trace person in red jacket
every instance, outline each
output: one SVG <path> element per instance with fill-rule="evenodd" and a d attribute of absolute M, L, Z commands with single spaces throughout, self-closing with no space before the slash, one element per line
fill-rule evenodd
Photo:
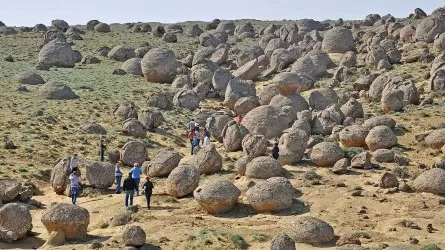
<path fill-rule="evenodd" d="M 244 116 L 240 115 L 236 118 L 236 122 L 239 124 L 241 124 L 243 117 Z"/>

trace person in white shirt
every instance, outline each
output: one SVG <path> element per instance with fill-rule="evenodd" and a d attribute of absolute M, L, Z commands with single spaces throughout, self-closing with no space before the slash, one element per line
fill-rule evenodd
<path fill-rule="evenodd" d="M 203 140 L 203 146 L 205 146 L 209 144 L 210 144 L 210 140 L 208 136 L 205 136 Z"/>
<path fill-rule="evenodd" d="M 77 154 L 74 154 L 73 157 L 71 157 L 69 164 L 71 171 L 72 172 L 77 171 L 78 167 L 78 165 L 81 161 L 82 162 L 84 161 L 80 159 Z"/>
<path fill-rule="evenodd" d="M 69 178 L 71 182 L 71 192 L 72 192 L 71 196 L 72 200 L 72 204 L 75 204 L 78 196 L 79 188 L 80 190 L 81 181 L 80 177 L 77 176 L 76 171 L 73 171 L 69 177 Z"/>

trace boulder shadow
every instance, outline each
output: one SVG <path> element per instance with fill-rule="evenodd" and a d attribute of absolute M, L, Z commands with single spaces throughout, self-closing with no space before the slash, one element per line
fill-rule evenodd
<path fill-rule="evenodd" d="M 272 213 L 277 216 L 289 216 L 300 215 L 305 214 L 310 212 L 310 206 L 307 205 L 302 201 L 296 198 L 293 198 L 293 203 L 291 208 L 281 211 Z"/>
<path fill-rule="evenodd" d="M 255 214 L 255 212 L 253 208 L 248 204 L 241 203 L 237 203 L 231 210 L 225 213 L 221 214 L 213 215 L 214 217 L 230 219 L 236 219 L 245 218 Z"/>
<path fill-rule="evenodd" d="M 39 237 L 38 238 L 39 233 L 30 232 L 31 235 L 25 238 L 15 241 L 12 243 L 6 243 L 0 242 L 0 249 L 37 249 L 44 245 L 46 241 L 45 241 Z"/>

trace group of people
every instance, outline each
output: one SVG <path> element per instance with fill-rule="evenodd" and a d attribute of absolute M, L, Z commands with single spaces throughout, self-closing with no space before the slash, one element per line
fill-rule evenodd
<path fill-rule="evenodd" d="M 142 173 L 141 167 L 138 163 L 134 163 L 133 167 L 130 171 L 128 177 L 123 181 L 122 189 L 125 193 L 125 207 L 132 206 L 133 202 L 134 195 L 139 196 L 139 192 L 140 180 Z M 77 154 L 73 154 L 69 161 L 69 165 L 71 173 L 69 176 L 71 187 L 71 194 L 72 204 L 76 204 L 77 199 L 82 183 L 79 173 L 78 168 L 79 164 L 84 162 Z M 121 191 L 121 186 L 123 174 L 121 168 L 124 167 L 122 161 L 118 161 L 115 167 L 115 182 L 116 186 L 115 193 L 120 195 Z M 145 177 L 146 181 L 142 186 L 147 202 L 147 208 L 150 209 L 150 202 L 154 185 L 151 180 L 152 179 L 148 176 Z M 101 161 L 103 156 L 101 153 Z M 101 149 L 102 147 L 102 140 L 101 142 Z"/>
<path fill-rule="evenodd" d="M 202 146 L 204 146 L 210 144 L 210 133 L 207 128 L 204 128 L 201 132 L 200 129 L 199 124 L 193 119 L 189 122 L 188 127 L 188 138 L 190 142 L 191 148 L 191 156 L 192 154 L 193 156 L 195 147 L 199 146 L 201 142 Z"/>

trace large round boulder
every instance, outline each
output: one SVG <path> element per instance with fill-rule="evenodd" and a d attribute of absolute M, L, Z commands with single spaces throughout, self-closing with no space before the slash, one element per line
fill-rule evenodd
<path fill-rule="evenodd" d="M 98 24 L 94 26 L 94 30 L 100 33 L 107 33 L 111 31 L 110 25 L 109 25 L 105 23 L 98 23 Z"/>
<path fill-rule="evenodd" d="M 148 151 L 144 144 L 138 141 L 130 141 L 125 144 L 122 149 L 121 155 L 122 159 L 121 159 L 123 163 L 127 166 L 133 166 L 135 162 L 136 163 L 142 164 L 146 160 L 148 155 Z"/>
<path fill-rule="evenodd" d="M 38 90 L 37 91 L 38 95 L 45 99 L 54 100 L 66 100 L 77 99 L 80 97 L 74 93 L 69 86 L 63 83 L 51 81 L 40 86 Z"/>
<path fill-rule="evenodd" d="M 273 239 L 271 243 L 270 250 L 296 250 L 295 243 L 295 241 L 287 235 L 279 235 Z"/>
<path fill-rule="evenodd" d="M 12 242 L 25 237 L 30 233 L 32 228 L 33 228 L 31 214 L 28 207 L 26 205 L 18 203 L 11 203 L 1 206 L 1 200 L 0 203 L 0 242 L 12 243 Z"/>
<path fill-rule="evenodd" d="M 71 172 L 70 169 L 69 164 L 69 160 L 65 159 L 61 159 L 56 163 L 51 172 L 50 183 L 54 191 L 58 194 L 63 194 L 63 193 L 66 189 L 69 182 L 68 178 Z"/>
<path fill-rule="evenodd" d="M 434 41 L 434 39 L 436 35 L 440 34 L 445 32 L 445 16 L 443 15 L 432 15 L 428 17 L 427 17 L 421 21 L 421 23 L 417 26 L 415 36 L 417 40 L 422 41 L 429 43 L 435 42 Z"/>
<path fill-rule="evenodd" d="M 126 120 L 125 120 L 123 124 L 122 131 L 124 135 L 138 138 L 142 138 L 146 137 L 147 132 L 145 126 L 138 120 L 134 118 L 130 118 Z"/>
<path fill-rule="evenodd" d="M 276 107 L 269 105 L 265 105 L 253 109 L 248 113 L 244 117 L 241 124 L 246 127 L 249 133 L 253 134 L 264 135 L 267 139 L 271 139 L 280 136 L 285 129 L 291 127 L 297 116 L 295 109 L 289 106 L 281 107 Z"/>
<path fill-rule="evenodd" d="M 213 144 L 208 144 L 199 150 L 197 154 L 193 156 L 193 165 L 199 170 L 200 174 L 212 174 L 221 171 L 222 167 L 222 158 L 221 156 L 216 149 L 215 145 Z"/>
<path fill-rule="evenodd" d="M 262 135 L 256 135 L 248 134 L 243 138 L 242 142 L 242 146 L 244 154 L 250 156 L 251 158 L 255 158 L 261 156 L 262 156 L 266 153 L 267 149 L 267 139 Z"/>
<path fill-rule="evenodd" d="M 247 191 L 246 196 L 251 206 L 258 212 L 280 211 L 291 208 L 294 200 L 292 200 L 295 190 L 290 181 L 283 177 L 272 177 L 263 182 L 257 184 L 251 188 Z"/>
<path fill-rule="evenodd" d="M 227 180 L 215 180 L 211 181 L 208 181 L 196 188 L 193 193 L 194 197 L 205 211 L 211 214 L 221 214 L 229 211 L 233 208 L 236 203 L 241 192 L 233 183 Z"/>
<path fill-rule="evenodd" d="M 184 108 L 188 109 L 192 111 L 196 110 L 199 107 L 200 101 L 199 95 L 194 91 L 190 89 L 182 89 L 176 93 L 173 99 L 173 103 L 175 106 Z"/>
<path fill-rule="evenodd" d="M 360 125 L 353 125 L 346 127 L 340 131 L 339 135 L 339 139 L 341 143 L 344 147 L 361 147 L 366 146 L 366 144 L 365 140 L 369 132 L 369 130 Z"/>
<path fill-rule="evenodd" d="M 312 88 L 314 84 L 314 80 L 310 77 L 307 75 L 295 73 L 287 72 L 283 72 L 276 75 L 275 76 L 272 80 L 276 85 L 279 93 L 285 95 L 287 95 L 295 93 L 300 93 L 308 90 Z"/>
<path fill-rule="evenodd" d="M 105 128 L 99 124 L 94 122 L 88 122 L 81 126 L 83 127 L 79 128 L 83 131 L 84 131 L 89 134 L 100 134 L 104 135 L 108 133 L 107 132 Z"/>
<path fill-rule="evenodd" d="M 146 129 L 152 131 L 160 126 L 161 126 L 164 121 L 164 119 L 163 114 L 159 111 L 155 109 L 147 109 L 142 111 L 139 118 L 140 122 L 144 125 Z"/>
<path fill-rule="evenodd" d="M 107 56 L 111 59 L 118 61 L 122 61 L 123 62 L 129 59 L 136 57 L 136 55 L 133 47 L 130 47 L 132 46 L 126 44 L 122 44 L 114 47 L 110 50 Z"/>
<path fill-rule="evenodd" d="M 386 126 L 392 129 L 396 126 L 396 122 L 393 118 L 386 116 L 377 116 L 368 119 L 364 121 L 363 126 L 364 127 L 370 130 L 371 129 L 377 126 Z"/>
<path fill-rule="evenodd" d="M 141 59 L 139 58 L 133 58 L 129 59 L 122 64 L 121 69 L 125 71 L 127 74 L 132 75 L 143 76 L 142 72 L 141 63 Z"/>
<path fill-rule="evenodd" d="M 44 212 L 41 217 L 41 221 L 47 230 L 49 234 L 63 232 L 65 240 L 81 240 L 87 238 L 87 231 L 90 220 L 90 216 L 88 210 L 79 206 L 71 204 L 61 203 L 57 203 L 52 205 Z"/>
<path fill-rule="evenodd" d="M 352 32 L 350 30 L 340 26 L 339 27 L 335 27 L 329 30 L 324 34 L 324 38 L 322 42 L 322 48 L 325 52 L 330 53 L 344 53 L 355 50 L 355 43 Z"/>
<path fill-rule="evenodd" d="M 286 232 L 295 242 L 316 245 L 320 245 L 329 242 L 334 239 L 335 235 L 333 228 L 329 224 L 324 221 L 314 217 L 308 216 L 297 216 L 296 218 L 290 221 L 286 229 Z"/>
<path fill-rule="evenodd" d="M 168 176 L 171 172 L 174 169 L 178 166 L 180 161 L 183 157 L 179 153 L 172 149 L 166 148 L 168 149 L 161 150 L 155 157 L 153 161 L 149 162 L 148 163 L 148 171 L 146 171 L 150 177 L 159 177 Z"/>
<path fill-rule="evenodd" d="M 295 112 L 298 112 L 309 109 L 309 105 L 305 99 L 306 98 L 302 97 L 299 93 L 292 93 L 294 94 L 284 95 L 280 94 L 273 97 L 268 105 L 280 108 L 282 108 L 286 106 L 289 106 L 293 108 Z"/>
<path fill-rule="evenodd" d="M 310 158 L 313 163 L 320 167 L 329 167 L 334 165 L 338 160 L 342 159 L 344 155 L 344 151 L 339 147 L 337 143 L 329 142 L 322 142 L 320 143 L 315 145 L 312 149 L 310 154 Z"/>
<path fill-rule="evenodd" d="M 142 70 L 144 76 L 147 81 L 157 83 L 167 83 L 171 84 L 176 76 L 176 69 L 178 68 L 179 64 L 175 55 L 173 51 L 168 49 L 162 48 L 156 48 L 149 51 L 143 58 L 141 62 Z"/>
<path fill-rule="evenodd" d="M 429 170 L 428 170 L 419 175 L 414 181 L 412 186 L 416 191 L 421 192 L 434 193 L 432 194 L 444 195 L 445 193 L 445 170 L 438 168 L 434 168 Z"/>
<path fill-rule="evenodd" d="M 115 180 L 115 167 L 113 164 L 104 162 L 88 162 L 86 165 L 86 177 L 88 181 L 93 187 L 101 189 L 105 189 L 111 187 L 113 184 Z"/>
<path fill-rule="evenodd" d="M 237 101 L 243 97 L 257 96 L 256 95 L 255 83 L 253 81 L 245 80 L 236 77 L 231 80 L 228 83 L 225 94 L 224 104 L 228 106 L 232 111 Z"/>
<path fill-rule="evenodd" d="M 310 94 L 309 100 L 309 104 L 312 109 L 317 110 L 323 110 L 332 105 L 337 103 L 339 99 L 337 94 L 336 91 L 330 88 L 321 88 L 314 91 Z"/>
<path fill-rule="evenodd" d="M 180 198 L 192 193 L 199 184 L 200 175 L 199 171 L 196 167 L 188 165 L 183 165 L 177 167 L 171 172 L 166 181 L 166 193 L 173 197 Z"/>
<path fill-rule="evenodd" d="M 281 165 L 285 165 L 289 164 L 296 163 L 302 160 L 306 149 L 309 138 L 310 133 L 307 132 L 294 126 L 295 124 L 290 128 L 285 130 L 280 138 L 278 143 L 280 152 L 279 151 L 279 156 L 278 160 Z"/>
<path fill-rule="evenodd" d="M 74 67 L 76 59 L 74 56 L 74 52 L 70 45 L 66 42 L 61 40 L 56 39 L 49 42 L 43 46 L 39 53 L 39 63 L 47 66 L 54 67 L 63 67 L 70 68 Z"/>
<path fill-rule="evenodd" d="M 134 118 L 137 119 L 138 117 L 136 104 L 135 106 L 134 102 L 124 101 L 126 102 L 121 103 L 114 111 L 113 113 L 114 115 L 119 117 L 120 119 L 124 121 L 130 118 Z"/>
<path fill-rule="evenodd" d="M 366 143 L 368 147 L 371 151 L 374 151 L 378 149 L 387 149 L 392 147 L 396 145 L 398 141 L 396 136 L 392 130 L 389 127 L 385 126 L 376 126 L 370 130 L 365 140 Z"/>
<path fill-rule="evenodd" d="M 443 129 L 438 129 L 433 131 L 426 136 L 425 139 L 425 144 L 429 147 L 436 149 L 438 149 L 442 148 L 445 144 L 445 128 L 441 128 Z"/>
<path fill-rule="evenodd" d="M 282 168 L 281 167 L 278 161 L 271 157 L 267 156 L 261 156 L 256 158 L 255 158 L 249 162 L 246 166 L 245 176 L 248 178 L 257 179 L 268 179 L 268 178 L 280 176 Z"/>
<path fill-rule="evenodd" d="M 228 123 L 227 123 L 222 132 L 223 142 L 223 144 L 227 152 L 233 152 L 242 149 L 242 141 L 244 137 L 245 136 L 249 133 L 245 127 L 243 125 L 239 124 L 232 120 Z"/>
<path fill-rule="evenodd" d="M 65 21 L 60 19 L 54 19 L 56 20 L 52 20 L 51 23 L 52 28 L 54 28 L 60 30 L 64 32 L 68 30 L 70 28 L 69 24 Z"/>

